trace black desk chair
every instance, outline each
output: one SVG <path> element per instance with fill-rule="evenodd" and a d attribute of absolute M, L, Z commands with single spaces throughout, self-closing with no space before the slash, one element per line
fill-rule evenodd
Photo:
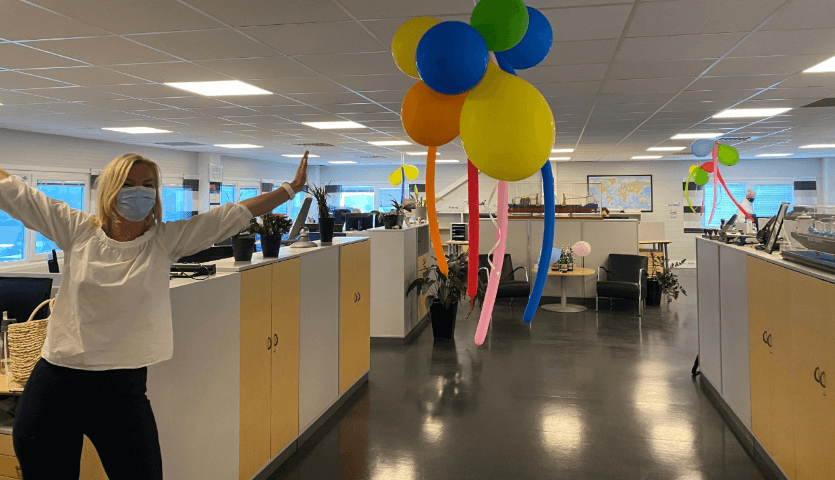
<path fill-rule="evenodd" d="M 596 311 L 598 311 L 599 297 L 605 297 L 614 298 L 634 299 L 639 301 L 639 317 L 642 316 L 647 290 L 647 280 L 648 258 L 643 256 L 637 255 L 609 254 L 607 265 L 598 268 L 597 294 L 596 301 Z"/>
<path fill-rule="evenodd" d="M 526 268 L 521 266 L 514 269 L 512 263 L 510 254 L 505 254 L 503 261 L 500 281 L 497 293 L 497 298 L 510 298 L 512 307 L 514 297 L 529 297 L 531 289 Z M 488 274 L 490 270 L 487 254 L 479 254 L 479 274 L 484 281 L 488 281 Z M 525 280 L 515 280 L 515 272 L 518 270 L 524 270 L 525 274 Z"/>

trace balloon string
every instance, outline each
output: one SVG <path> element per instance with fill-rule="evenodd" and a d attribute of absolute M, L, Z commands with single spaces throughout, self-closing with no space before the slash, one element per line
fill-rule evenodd
<path fill-rule="evenodd" d="M 717 172 L 717 176 L 719 177 L 719 181 L 725 190 L 727 194 L 733 203 L 737 206 L 739 210 L 743 212 L 746 218 L 754 222 L 754 220 L 751 216 L 735 199 L 729 190 L 723 178 L 719 172 Z"/>
<path fill-rule="evenodd" d="M 473 302 L 478 292 L 479 238 L 479 209 L 478 170 L 472 162 L 468 158 L 468 202 L 469 226 L 468 239 L 469 237 L 468 294 Z"/>
<path fill-rule="evenodd" d="M 427 155 L 426 172 L 427 215 L 429 224 L 431 241 L 438 266 L 441 272 L 444 276 L 448 276 L 448 266 L 441 241 L 437 216 L 435 197 L 435 162 L 437 147 L 429 147 Z"/>
<path fill-rule="evenodd" d="M 689 193 L 689 189 L 690 181 L 694 176 L 696 170 L 694 169 L 690 174 L 687 179 L 685 183 L 685 195 L 687 203 L 693 213 L 697 213 L 696 212 L 690 200 Z"/>
<path fill-rule="evenodd" d="M 713 164 L 714 183 L 713 188 L 713 203 L 710 218 L 709 216 L 708 225 L 711 224 L 714 216 L 717 204 L 717 189 L 718 160 L 718 142 L 715 142 L 712 152 Z"/>
<path fill-rule="evenodd" d="M 541 169 L 542 175 L 544 199 L 544 227 L 542 245 L 536 278 L 524 314 L 524 320 L 527 324 L 531 322 L 539 305 L 546 281 L 553 247 L 555 214 L 555 201 L 553 171 L 552 173 L 550 162 L 546 161 Z"/>

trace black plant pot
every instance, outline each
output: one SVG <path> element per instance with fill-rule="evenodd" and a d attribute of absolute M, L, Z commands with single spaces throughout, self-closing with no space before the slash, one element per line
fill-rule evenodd
<path fill-rule="evenodd" d="M 249 261 L 251 260 L 255 245 L 255 237 L 233 237 L 232 244 L 233 254 L 235 261 Z"/>
<path fill-rule="evenodd" d="M 457 302 L 452 303 L 449 308 L 444 307 L 443 303 L 439 302 L 433 302 L 430 307 L 430 317 L 432 325 L 434 340 L 445 339 L 452 339 L 454 334 L 458 306 Z"/>
<path fill-rule="evenodd" d="M 281 244 L 282 235 L 270 235 L 266 236 L 262 235 L 260 236 L 261 240 L 262 252 L 264 257 L 278 257 Z"/>
<path fill-rule="evenodd" d="M 654 306 L 659 306 L 660 304 L 662 295 L 661 286 L 658 280 L 652 279 L 647 279 L 647 292 L 646 301 L 647 305 Z"/>
<path fill-rule="evenodd" d="M 320 241 L 323 243 L 331 243 L 333 239 L 335 220 L 333 217 L 324 218 L 319 216 L 318 221 L 319 225 Z"/>
<path fill-rule="evenodd" d="M 384 227 L 386 229 L 395 229 L 398 225 L 400 216 L 398 215 L 383 215 Z"/>

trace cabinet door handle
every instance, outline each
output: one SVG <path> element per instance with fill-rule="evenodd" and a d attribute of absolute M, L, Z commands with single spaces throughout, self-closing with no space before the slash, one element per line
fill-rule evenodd
<path fill-rule="evenodd" d="M 272 338 L 268 336 L 268 346 L 267 350 L 271 350 L 272 346 Z"/>
<path fill-rule="evenodd" d="M 273 336 L 273 345 L 277 347 L 278 341 L 277 334 L 274 333 Z"/>
<path fill-rule="evenodd" d="M 769 347 L 773 347 L 772 342 L 771 344 L 772 335 L 770 334 L 768 334 L 766 343 Z"/>
<path fill-rule="evenodd" d="M 825 371 L 821 371 L 819 382 L 823 388 L 826 388 L 825 379 Z"/>
<path fill-rule="evenodd" d="M 766 335 L 767 335 L 767 331 L 764 331 L 762 337 L 763 342 L 767 344 Z"/>

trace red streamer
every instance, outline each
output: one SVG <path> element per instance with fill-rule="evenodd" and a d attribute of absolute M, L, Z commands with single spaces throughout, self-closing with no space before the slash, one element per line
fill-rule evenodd
<path fill-rule="evenodd" d="M 733 203 L 737 206 L 739 210 L 743 212 L 743 213 L 753 224 L 754 220 L 751 216 L 735 199 L 731 194 L 721 174 L 717 171 L 715 175 L 717 176 L 719 181 L 725 190 L 727 194 Z"/>
<path fill-rule="evenodd" d="M 469 228 L 468 237 L 469 245 L 468 268 L 468 284 L 467 293 L 473 302 L 477 293 L 478 283 L 479 253 L 479 202 L 478 169 L 468 158 L 468 202 Z"/>
<path fill-rule="evenodd" d="M 718 188 L 717 182 L 719 170 L 718 167 L 718 142 L 715 142 L 712 152 L 713 166 L 714 179 L 713 192 L 713 203 L 710 217 L 709 218 L 708 225 L 711 223 L 714 215 L 717 203 L 717 186 Z"/>

